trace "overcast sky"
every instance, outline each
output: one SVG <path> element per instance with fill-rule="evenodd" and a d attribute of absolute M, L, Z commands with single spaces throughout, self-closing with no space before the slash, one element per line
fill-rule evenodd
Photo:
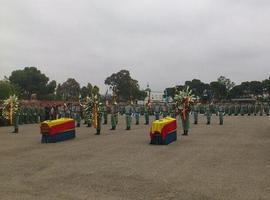
<path fill-rule="evenodd" d="M 216 80 L 218 76 L 224 75 L 237 83 L 247 80 L 260 80 L 268 78 L 270 73 L 270 0 L 264 0 L 111 0 L 0 0 L 0 79 L 9 75 L 13 70 L 22 69 L 27 66 L 36 66 L 51 79 L 61 82 L 72 76 L 84 86 L 88 81 L 99 86 L 105 92 L 104 79 L 121 68 L 130 70 L 132 77 L 138 80 L 141 87 L 145 88 L 148 81 L 152 90 L 162 90 L 166 87 L 175 85 L 194 78 L 200 79 L 205 82 Z"/>

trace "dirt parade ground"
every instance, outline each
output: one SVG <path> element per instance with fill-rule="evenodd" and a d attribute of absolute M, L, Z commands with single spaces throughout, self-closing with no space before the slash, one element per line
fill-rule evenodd
<path fill-rule="evenodd" d="M 168 145 L 149 145 L 149 126 L 143 125 L 143 117 L 139 126 L 132 125 L 131 130 L 126 132 L 124 118 L 120 117 L 116 132 L 110 130 L 110 125 L 102 126 L 101 136 L 94 135 L 95 130 L 84 126 L 76 129 L 76 138 L 72 140 L 49 144 L 40 143 L 41 136 L 38 124 L 20 126 L 20 134 L 11 134 L 12 127 L 0 127 L 0 199 L 24 200 L 51 199 L 75 200 L 96 199 L 120 200 L 131 199 L 138 200 L 142 199 L 149 200 L 155 199 L 166 200 L 221 200 L 225 199 L 232 200 L 270 200 L 270 117 L 262 116 L 237 116 L 225 117 L 223 126 L 218 125 L 218 117 L 214 117 L 210 126 L 205 124 L 206 118 L 200 115 L 199 125 L 191 125 L 190 136 L 181 136 L 182 130 L 178 126 L 178 140 Z"/>

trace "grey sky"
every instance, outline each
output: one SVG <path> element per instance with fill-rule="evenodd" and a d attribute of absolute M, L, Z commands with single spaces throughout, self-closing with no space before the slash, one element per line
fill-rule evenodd
<path fill-rule="evenodd" d="M 133 77 L 138 80 L 141 86 L 145 88 L 148 81 L 153 90 L 162 90 L 166 87 L 182 83 L 186 80 L 197 78 L 207 82 L 214 80 L 219 76 L 223 75 L 238 83 L 245 80 L 260 80 L 270 77 L 270 62 L 270 0 L 136 0 L 20 0 L 0 0 L 0 78 L 10 75 L 11 71 L 28 66 L 36 66 L 52 79 L 62 82 L 71 76 L 84 85 L 88 82 L 99 85 L 105 92 L 104 80 L 107 76 L 124 68 L 130 70 Z"/>

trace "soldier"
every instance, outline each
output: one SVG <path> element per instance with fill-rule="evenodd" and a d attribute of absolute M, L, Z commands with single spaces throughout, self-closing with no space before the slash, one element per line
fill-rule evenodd
<path fill-rule="evenodd" d="M 251 114 L 251 105 L 249 103 L 247 106 L 247 113 L 249 117 Z"/>
<path fill-rule="evenodd" d="M 106 102 L 106 104 L 103 108 L 103 116 L 104 120 L 103 124 L 106 125 L 108 120 L 108 105 Z"/>
<path fill-rule="evenodd" d="M 229 111 L 229 107 L 228 104 L 225 104 L 225 111 L 224 115 L 228 115 Z"/>
<path fill-rule="evenodd" d="M 125 106 L 125 110 L 126 122 L 126 130 L 130 130 L 131 128 L 131 122 L 132 118 L 131 116 L 133 111 L 132 108 L 132 102 L 129 102 L 128 105 Z"/>
<path fill-rule="evenodd" d="M 228 115 L 231 116 L 233 112 L 233 105 L 229 105 L 229 110 Z"/>
<path fill-rule="evenodd" d="M 183 130 L 183 134 L 181 135 L 187 136 L 188 134 L 189 129 L 190 125 L 189 114 L 190 113 L 189 98 L 184 98 L 182 102 L 183 106 L 182 104 L 181 108 L 178 107 L 182 123 Z"/>
<path fill-rule="evenodd" d="M 258 111 L 259 109 L 258 110 L 258 105 L 256 103 L 254 106 L 254 116 L 257 116 Z"/>
<path fill-rule="evenodd" d="M 116 102 L 114 102 L 111 107 L 111 128 L 112 126 L 111 130 L 115 130 L 116 128 L 116 114 L 117 116 L 116 105 L 117 105 Z"/>
<path fill-rule="evenodd" d="M 164 118 L 168 116 L 168 105 L 165 103 L 162 108 L 163 115 L 163 119 Z"/>
<path fill-rule="evenodd" d="M 261 102 L 259 105 L 259 108 L 260 116 L 263 116 L 263 106 Z"/>
<path fill-rule="evenodd" d="M 81 121 L 81 111 L 79 106 L 75 106 L 75 117 L 76 115 L 75 119 L 76 117 L 77 127 L 80 127 Z"/>
<path fill-rule="evenodd" d="M 35 123 L 35 111 L 33 105 L 30 105 L 29 109 L 30 107 L 30 122 L 31 124 Z"/>
<path fill-rule="evenodd" d="M 264 110 L 267 116 L 269 116 L 269 105 L 266 103 L 264 107 Z"/>
<path fill-rule="evenodd" d="M 198 124 L 198 114 L 199 110 L 198 105 L 194 105 L 193 109 L 194 123 L 194 124 Z"/>
<path fill-rule="evenodd" d="M 217 117 L 219 114 L 219 106 L 215 104 L 214 107 L 214 111 Z"/>
<path fill-rule="evenodd" d="M 92 125 L 92 108 L 93 110 L 92 105 L 92 100 L 88 97 L 87 96 L 86 101 L 84 106 L 85 120 L 85 121 L 87 125 L 87 127 L 91 127 Z"/>
<path fill-rule="evenodd" d="M 137 105 L 139 104 L 136 104 L 135 109 L 135 115 L 136 125 L 139 125 L 140 111 L 141 113 L 140 109 L 141 110 L 139 106 Z"/>
<path fill-rule="evenodd" d="M 151 106 L 151 104 L 149 100 L 147 104 L 146 102 L 146 105 L 144 107 L 144 111 L 145 121 L 145 125 L 148 125 L 149 123 L 149 117 Z"/>
<path fill-rule="evenodd" d="M 225 113 L 224 108 L 223 106 L 219 106 L 219 111 L 218 109 L 219 117 L 220 125 L 223 125 L 224 111 Z"/>
<path fill-rule="evenodd" d="M 238 113 L 239 107 L 238 103 L 237 105 L 236 103 L 234 106 L 234 115 L 237 116 L 238 116 L 238 115 L 239 111 Z"/>
<path fill-rule="evenodd" d="M 24 121 L 23 109 L 22 105 L 19 110 L 19 125 L 21 125 L 25 122 Z"/>
<path fill-rule="evenodd" d="M 120 108 L 116 103 L 115 108 L 115 122 L 117 126 L 119 119 L 118 121 L 119 117 L 119 110 Z M 123 106 L 123 108 L 124 108 L 124 107 Z"/>
<path fill-rule="evenodd" d="M 253 104 L 252 103 L 250 107 L 251 111 L 251 114 L 254 114 L 255 109 L 255 105 Z"/>
<path fill-rule="evenodd" d="M 159 120 L 160 116 L 160 107 L 157 103 L 154 108 L 155 119 L 158 120 Z"/>
<path fill-rule="evenodd" d="M 46 116 L 45 111 L 45 107 L 44 109 L 43 105 L 40 105 L 40 109 L 39 107 L 40 111 L 39 110 L 40 114 L 40 120 L 41 122 L 45 121 L 45 114 Z"/>
<path fill-rule="evenodd" d="M 209 105 L 208 107 L 207 105 L 205 114 L 207 118 L 207 125 L 210 125 L 211 121 L 211 117 L 212 115 Z"/>
<path fill-rule="evenodd" d="M 64 115 L 64 106 L 62 105 L 61 104 L 58 108 L 58 113 L 59 111 L 58 116 L 58 118 L 60 118 L 64 117 L 65 113 Z"/>
<path fill-rule="evenodd" d="M 240 112 L 241 116 L 244 116 L 245 112 L 245 109 L 243 104 L 241 104 L 240 107 Z"/>
<path fill-rule="evenodd" d="M 39 123 L 39 120 L 38 109 L 36 105 L 33 107 L 33 111 L 34 113 L 33 114 L 34 118 L 34 122 L 37 123 Z"/>
<path fill-rule="evenodd" d="M 97 110 L 98 108 L 97 113 L 97 123 L 96 128 L 97 126 L 96 131 L 97 129 L 96 135 L 100 135 L 101 130 L 102 116 L 102 107 L 103 107 L 101 102 L 98 103 L 98 107 Z"/>

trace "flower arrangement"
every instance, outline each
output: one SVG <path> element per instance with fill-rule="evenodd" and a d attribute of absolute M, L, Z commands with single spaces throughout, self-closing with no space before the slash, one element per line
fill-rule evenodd
<path fill-rule="evenodd" d="M 188 87 L 184 90 L 180 91 L 176 89 L 176 93 L 174 99 L 175 104 L 176 102 L 176 107 L 178 111 L 182 116 L 182 117 L 186 118 L 186 114 L 191 111 L 191 106 L 193 105 L 195 101 L 195 97 L 192 93 L 192 90 Z"/>
<path fill-rule="evenodd" d="M 7 99 L 4 101 L 3 106 L 3 111 L 2 116 L 6 119 L 10 121 L 10 124 L 12 124 L 14 115 L 18 113 L 19 109 L 19 104 L 18 97 L 15 95 L 13 95 L 11 96 Z"/>

